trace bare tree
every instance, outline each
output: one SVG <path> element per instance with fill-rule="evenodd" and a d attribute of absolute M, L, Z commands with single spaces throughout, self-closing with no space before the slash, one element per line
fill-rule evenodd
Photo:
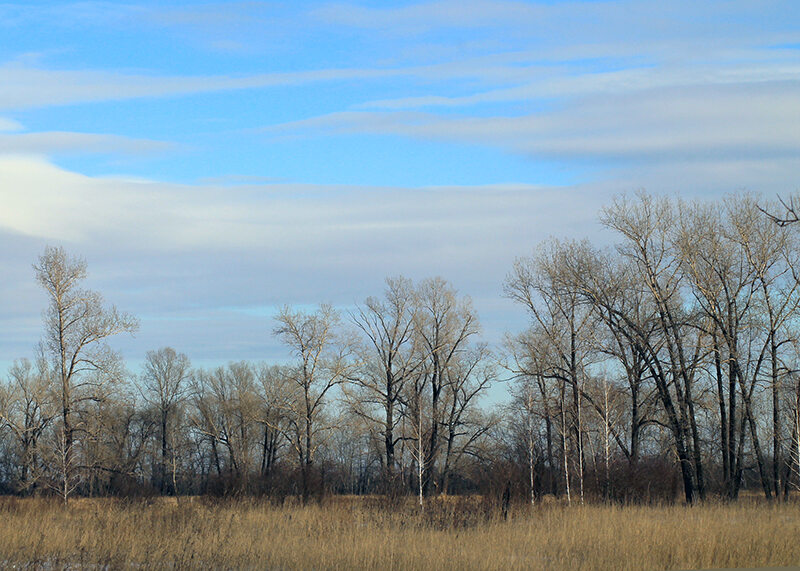
<path fill-rule="evenodd" d="M 452 473 L 464 457 L 473 453 L 479 440 L 493 427 L 496 419 L 481 414 L 477 404 L 479 400 L 497 379 L 494 357 L 485 344 L 480 344 L 459 355 L 449 366 L 446 371 L 444 414 L 442 422 L 444 446 L 443 460 L 439 476 L 439 488 L 441 492 L 448 493 Z"/>
<path fill-rule="evenodd" d="M 139 389 L 145 401 L 154 408 L 158 416 L 160 432 L 160 459 L 156 476 L 158 489 L 163 495 L 167 490 L 167 467 L 176 465 L 168 457 L 173 452 L 168 431 L 171 423 L 186 396 L 190 379 L 190 360 L 185 354 L 176 352 L 172 347 L 165 347 L 155 351 L 149 351 L 146 356 L 143 373 L 140 379 Z M 172 481 L 176 480 L 173 473 Z"/>
<path fill-rule="evenodd" d="M 83 259 L 69 256 L 62 247 L 47 247 L 34 266 L 37 281 L 47 292 L 49 303 L 44 313 L 44 349 L 52 360 L 57 381 L 60 404 L 60 421 L 58 443 L 58 461 L 60 468 L 59 492 L 65 504 L 76 484 L 74 445 L 76 426 L 74 421 L 75 409 L 80 402 L 93 399 L 99 386 L 111 379 L 119 378 L 120 357 L 105 343 L 108 338 L 119 333 L 136 331 L 139 322 L 129 314 L 118 312 L 114 306 L 107 307 L 101 294 L 79 288 L 86 275 L 86 263 Z"/>
<path fill-rule="evenodd" d="M 226 486 L 230 484 L 236 492 L 246 491 L 253 469 L 258 448 L 256 442 L 260 435 L 259 426 L 262 420 L 260 399 L 258 395 L 254 369 L 248 362 L 231 362 L 226 367 L 218 367 L 212 371 L 196 371 L 193 380 L 193 412 L 191 420 L 194 429 L 209 440 L 214 464 L 219 476 L 227 475 Z"/>
<path fill-rule="evenodd" d="M 411 281 L 400 277 L 386 279 L 386 288 L 383 300 L 371 297 L 351 315 L 352 320 L 363 333 L 367 342 L 361 347 L 362 365 L 358 373 L 353 376 L 353 388 L 347 392 L 352 396 L 350 401 L 354 411 L 368 421 L 371 425 L 380 427 L 383 438 L 383 451 L 382 460 L 386 492 L 395 490 L 396 447 L 401 437 L 396 432 L 401 419 L 400 408 L 405 384 L 423 365 L 419 348 L 419 337 L 415 332 L 416 296 Z"/>
<path fill-rule="evenodd" d="M 431 485 L 437 483 L 433 476 L 432 472 L 438 461 L 441 444 L 440 428 L 443 422 L 445 389 L 448 382 L 447 371 L 467 349 L 470 338 L 479 332 L 479 321 L 469 298 L 459 298 L 456 291 L 448 282 L 441 278 L 431 278 L 423 281 L 417 289 L 419 309 L 416 315 L 416 329 L 422 348 L 425 352 L 426 363 L 421 370 L 426 379 L 420 384 L 426 384 L 430 389 L 430 416 L 424 463 L 425 469 L 423 487 L 425 493 L 429 493 Z"/>
<path fill-rule="evenodd" d="M 15 360 L 9 371 L 8 383 L 0 387 L 0 419 L 9 428 L 15 439 L 18 447 L 17 461 L 20 467 L 18 490 L 24 493 L 34 488 L 43 470 L 42 461 L 41 440 L 44 432 L 58 413 L 52 396 L 50 372 L 44 359 L 39 358 L 35 369 L 28 359 Z"/>
<path fill-rule="evenodd" d="M 705 496 L 705 480 L 693 390 L 697 360 L 697 351 L 693 352 L 687 344 L 691 342 L 689 331 L 692 325 L 692 316 L 686 314 L 682 296 L 683 276 L 672 242 L 672 232 L 677 219 L 674 205 L 667 199 L 659 199 L 640 192 L 635 201 L 622 197 L 603 210 L 601 220 L 604 225 L 620 234 L 623 240 L 617 249 L 628 262 L 637 281 L 649 295 L 668 360 L 661 372 L 666 374 L 659 385 L 662 399 L 669 412 L 673 398 L 667 398 L 670 384 L 674 389 L 679 411 L 672 422 L 679 449 L 687 449 L 685 459 L 681 458 L 687 502 L 692 503 L 696 489 L 701 499 Z M 650 362 L 654 363 L 658 351 L 650 351 Z"/>
<path fill-rule="evenodd" d="M 564 391 L 554 390 L 554 379 L 546 374 L 549 369 L 547 351 L 548 344 L 544 332 L 534 326 L 519 335 L 507 338 L 506 345 L 511 357 L 510 363 L 506 363 L 506 367 L 514 376 L 516 381 L 512 391 L 513 400 L 511 407 L 512 415 L 523 414 L 523 432 L 525 432 L 531 502 L 534 502 L 534 442 L 537 436 L 535 419 L 540 418 L 544 425 L 544 449 L 549 485 L 546 489 L 554 495 L 559 493 L 556 474 L 562 471 L 554 454 L 554 435 L 558 430 L 559 421 L 557 412 L 560 408 L 557 402 L 557 394 Z M 562 439 L 562 460 L 566 460 L 566 441 Z M 564 430 L 561 436 L 567 436 Z"/>
<path fill-rule="evenodd" d="M 579 294 L 563 284 L 560 275 L 560 246 L 558 242 L 552 241 L 542 245 L 534 257 L 518 259 L 505 283 L 505 292 L 508 297 L 521 304 L 528 310 L 548 349 L 547 369 L 544 374 L 562 383 L 562 395 L 570 387 L 572 395 L 572 420 L 570 426 L 576 451 L 576 461 L 579 484 L 580 502 L 584 501 L 584 472 L 585 465 L 583 423 L 583 386 L 590 357 L 594 333 L 591 304 L 584 303 Z M 563 443 L 566 485 L 569 491 L 566 456 L 566 440 Z M 566 429 L 566 418 L 562 415 L 562 426 Z M 566 404 L 562 401 L 561 406 L 566 413 Z M 566 439 L 565 430 L 561 438 Z"/>
<path fill-rule="evenodd" d="M 125 493 L 139 485 L 140 478 L 145 473 L 143 461 L 147 455 L 153 435 L 156 433 L 156 423 L 147 411 L 143 411 L 136 398 L 134 386 L 127 384 L 113 387 L 113 390 L 106 390 L 85 403 L 75 411 L 80 420 L 80 438 L 75 440 L 82 459 L 81 467 L 85 476 L 82 492 L 89 495 L 104 495 L 109 493 Z M 112 389 L 112 386 L 106 384 L 105 389 Z"/>
<path fill-rule="evenodd" d="M 772 399 L 772 478 L 775 496 L 780 497 L 782 465 L 784 455 L 781 437 L 783 429 L 782 423 L 781 390 L 787 368 L 781 364 L 779 352 L 783 346 L 791 342 L 793 336 L 787 330 L 787 325 L 792 322 L 800 305 L 800 250 L 797 234 L 781 226 L 776 226 L 763 217 L 754 197 L 745 195 L 726 200 L 726 211 L 730 229 L 730 239 L 737 244 L 753 274 L 756 287 L 759 293 L 754 308 L 761 317 L 753 320 L 761 325 L 760 329 L 766 338 L 763 347 L 769 346 L 768 355 L 770 366 L 768 375 Z"/>
<path fill-rule="evenodd" d="M 791 275 L 794 254 L 788 231 L 769 222 L 762 214 L 754 198 L 746 195 L 728 197 L 722 204 L 680 204 L 681 215 L 675 239 L 683 273 L 687 276 L 695 298 L 709 325 L 704 333 L 710 334 L 714 354 L 718 398 L 722 427 L 723 469 L 726 488 L 730 497 L 736 497 L 742 478 L 745 430 L 748 429 L 764 493 L 768 497 L 780 494 L 781 434 L 779 348 L 787 340 L 778 338 L 782 328 L 798 307 L 798 282 Z M 766 376 L 772 392 L 773 459 L 771 474 L 768 468 L 767 453 L 761 444 L 756 416 L 755 387 Z M 727 376 L 728 411 L 724 410 L 726 393 L 722 377 L 726 372 Z M 741 399 L 743 409 L 737 418 L 737 392 Z"/>
<path fill-rule="evenodd" d="M 317 311 L 311 314 L 284 307 L 276 317 L 277 325 L 274 332 L 291 350 L 298 361 L 288 372 L 292 398 L 287 401 L 285 414 L 289 427 L 285 433 L 297 455 L 301 476 L 301 488 L 303 503 L 310 498 L 312 469 L 315 454 L 323 434 L 332 427 L 323 421 L 323 411 L 332 390 L 343 383 L 349 376 L 351 364 L 352 342 L 342 337 L 338 330 L 340 322 L 338 313 L 329 305 L 321 305 Z"/>
<path fill-rule="evenodd" d="M 752 362 L 746 333 L 753 332 L 752 311 L 757 291 L 752 267 L 746 261 L 738 245 L 726 237 L 729 231 L 717 205 L 699 203 L 687 204 L 680 203 L 679 223 L 675 230 L 675 243 L 679 262 L 699 308 L 711 323 L 711 334 L 715 356 L 724 355 L 728 370 L 728 426 L 722 430 L 726 437 L 722 447 L 727 449 L 724 465 L 726 486 L 731 497 L 736 497 L 741 477 L 743 445 L 735 445 L 745 435 L 737 430 L 737 393 L 741 393 L 744 409 L 741 425 L 748 422 L 764 490 L 768 497 L 770 493 L 765 471 L 765 462 L 752 412 L 752 395 L 767 346 L 763 346 L 759 360 Z M 718 401 L 723 415 L 725 393 L 718 390 Z M 718 375 L 718 388 L 723 386 Z"/>
<path fill-rule="evenodd" d="M 291 390 L 287 388 L 287 382 L 290 376 L 286 368 L 278 365 L 272 365 L 262 364 L 257 368 L 256 373 L 258 392 L 261 402 L 260 422 L 264 425 L 261 445 L 260 472 L 262 477 L 269 477 L 278 459 L 278 455 L 284 443 L 284 435 L 288 428 L 287 418 L 285 412 L 290 408 L 291 396 Z"/>
<path fill-rule="evenodd" d="M 536 491 L 536 455 L 537 427 L 536 418 L 542 404 L 538 402 L 533 375 L 520 374 L 517 378 L 518 382 L 512 391 L 513 399 L 511 405 L 511 412 L 513 417 L 522 412 L 522 430 L 524 434 L 525 454 L 527 463 L 529 496 L 530 505 L 535 505 Z"/>
<path fill-rule="evenodd" d="M 619 264 L 609 255 L 594 249 L 585 242 L 565 245 L 559 259 L 565 280 L 588 301 L 598 308 L 598 314 L 611 329 L 619 334 L 646 366 L 648 374 L 655 384 L 666 419 L 664 423 L 671 432 L 683 479 L 686 500 L 690 503 L 694 501 L 698 487 L 696 477 L 697 456 L 701 453 L 694 454 L 692 435 L 690 417 L 694 418 L 694 401 L 686 389 L 687 379 L 691 388 L 693 362 L 679 356 L 674 339 L 678 338 L 682 346 L 687 339 L 688 317 L 682 314 L 683 308 L 676 276 L 676 262 L 670 260 L 662 248 L 667 238 L 656 234 L 656 214 L 645 211 L 641 221 L 630 221 L 631 244 L 625 243 Z M 620 206 L 619 216 L 627 216 L 628 206 Z M 641 298 L 636 297 L 637 291 L 646 294 Z M 630 303 L 638 298 L 640 303 Z"/>

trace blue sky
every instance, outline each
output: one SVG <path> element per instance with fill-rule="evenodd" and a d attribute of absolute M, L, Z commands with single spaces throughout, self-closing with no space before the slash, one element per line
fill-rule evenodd
<path fill-rule="evenodd" d="M 31 354 L 40 334 L 43 296 L 34 283 L 31 264 L 46 244 L 58 244 L 88 259 L 92 285 L 118 306 L 142 317 L 141 332 L 117 344 L 134 364 L 147 350 L 171 344 L 200 364 L 238 359 L 280 359 L 284 354 L 271 335 L 271 315 L 279 305 L 330 302 L 343 309 L 381 291 L 386 275 L 443 276 L 475 301 L 489 342 L 524 325 L 523 312 L 501 297 L 502 282 L 513 261 L 550 235 L 609 239 L 596 224 L 596 211 L 614 195 L 642 188 L 689 197 L 714 197 L 744 189 L 773 196 L 797 191 L 800 160 L 800 4 L 786 1 L 632 2 L 500 2 L 447 0 L 436 2 L 35 2 L 0 4 L 0 334 L 0 364 Z"/>

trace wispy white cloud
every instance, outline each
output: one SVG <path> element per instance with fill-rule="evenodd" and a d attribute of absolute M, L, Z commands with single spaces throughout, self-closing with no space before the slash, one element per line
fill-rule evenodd
<path fill-rule="evenodd" d="M 136 154 L 146 154 L 163 152 L 175 148 L 173 144 L 166 142 L 143 139 L 138 139 L 115 135 L 67 132 L 7 133 L 0 132 L 0 154 L 42 155 L 96 153 L 102 154 L 113 153 Z"/>
<path fill-rule="evenodd" d="M 558 200 L 556 190 L 524 184 L 503 184 L 473 187 L 439 187 L 415 189 L 384 187 L 347 187 L 289 184 L 265 184 L 233 187 L 172 185 L 153 181 L 90 177 L 64 170 L 43 159 L 0 156 L 0 196 L 5 207 L 0 212 L 0 228 L 39 238 L 80 242 L 96 240 L 130 249 L 148 248 L 183 250 L 192 249 L 266 251 L 283 259 L 299 259 L 298 251 L 310 248 L 337 260 L 344 256 L 361 259 L 386 256 L 379 244 L 409 258 L 429 256 L 437 247 L 424 251 L 408 250 L 409 235 L 443 246 L 457 235 L 461 260 L 468 260 L 507 230 L 522 222 L 522 205 Z M 318 257 L 313 264 L 326 262 Z"/>
<path fill-rule="evenodd" d="M 517 116 L 470 117 L 406 111 L 392 112 L 342 112 L 276 126 L 269 129 L 275 132 L 390 134 L 494 146 L 525 154 L 563 158 L 626 158 L 668 161 L 676 157 L 708 158 L 728 155 L 736 157 L 800 156 L 800 80 L 742 85 L 653 89 L 611 96 L 602 94 L 576 100 L 557 110 Z"/>
<path fill-rule="evenodd" d="M 24 130 L 24 126 L 17 121 L 11 119 L 0 117 L 0 133 L 4 133 L 13 132 Z"/>
<path fill-rule="evenodd" d="M 133 74 L 119 72 L 45 69 L 32 67 L 16 63 L 8 63 L 0 67 L 0 82 L 4 87 L 0 92 L 0 110 L 25 109 L 48 106 L 153 97 L 161 97 L 231 90 L 298 85 L 329 81 L 366 79 L 398 75 L 398 71 L 373 69 L 328 69 L 280 73 L 271 73 L 241 76 L 187 76 L 179 77 Z"/>
<path fill-rule="evenodd" d="M 562 98 L 567 100 L 585 96 L 624 95 L 656 90 L 718 86 L 740 86 L 775 82 L 796 81 L 800 78 L 800 64 L 794 51 L 790 51 L 779 57 L 772 56 L 769 61 L 753 62 L 740 58 L 745 54 L 737 54 L 739 59 L 726 65 L 705 65 L 687 68 L 683 67 L 666 68 L 653 65 L 613 71 L 594 71 L 576 74 L 567 69 L 535 66 L 514 68 L 517 79 L 537 79 L 508 87 L 457 96 L 432 95 L 371 101 L 357 106 L 366 109 L 404 109 L 446 107 L 465 107 L 486 104 L 527 101 L 534 102 L 544 99 Z M 497 65 L 494 69 L 498 72 L 504 67 Z M 504 78 L 509 81 L 513 75 L 509 74 Z"/>
<path fill-rule="evenodd" d="M 467 1 L 440 1 L 396 7 L 374 8 L 351 4 L 329 4 L 311 11 L 311 16 L 332 24 L 383 30 L 403 30 L 420 32 L 432 29 L 484 27 L 495 24 L 534 19 L 543 17 L 548 11 L 545 5 L 520 2 L 474 0 Z"/>
<path fill-rule="evenodd" d="M 531 37 L 513 42 L 514 49 L 491 44 L 467 53 L 456 52 L 433 63 L 421 55 L 428 46 L 415 44 L 419 55 L 403 61 L 376 57 L 369 66 L 310 69 L 302 71 L 230 75 L 177 76 L 168 74 L 78 69 L 50 69 L 25 62 L 25 58 L 0 65 L 0 109 L 25 109 L 46 106 L 148 97 L 153 98 L 232 90 L 269 88 L 337 81 L 351 82 L 407 77 L 416 85 L 428 86 L 429 93 L 404 95 L 371 101 L 351 101 L 353 107 L 400 109 L 405 108 L 491 104 L 604 93 L 616 93 L 681 85 L 706 85 L 774 81 L 798 78 L 797 50 L 775 48 L 779 42 L 800 41 L 800 34 L 777 30 L 749 33 L 742 43 L 741 27 L 748 25 L 747 15 L 759 11 L 749 2 L 714 3 L 715 8 L 703 7 L 697 15 L 700 21 L 729 12 L 737 17 L 723 20 L 725 25 L 675 28 L 659 24 L 658 12 L 669 19 L 680 19 L 702 7 L 669 7 L 649 2 L 646 10 L 634 2 L 581 2 L 552 5 L 520 2 L 491 2 L 476 0 L 465 3 L 445 1 L 390 8 L 375 8 L 337 3 L 310 10 L 307 17 L 338 25 L 348 25 L 384 31 L 386 27 L 409 25 L 431 28 L 498 25 L 524 28 L 533 23 Z M 126 6 L 130 17 L 151 19 L 172 26 L 223 26 L 246 19 L 249 12 L 269 13 L 267 6 L 237 3 L 163 9 Z M 123 20 L 109 3 L 78 4 L 75 14 L 87 13 L 80 19 Z M 242 37 L 231 36 L 211 40 L 219 49 L 235 51 L 242 49 Z M 559 30 L 577 25 L 576 40 Z M 13 22 L 15 10 L 5 8 Z M 774 18 L 776 8 L 764 8 Z"/>
<path fill-rule="evenodd" d="M 83 28 L 129 28 L 144 22 L 169 28 L 194 28 L 206 31 L 235 26 L 264 24 L 264 17 L 275 11 L 268 2 L 213 2 L 180 6 L 171 6 L 165 3 L 144 4 L 103 1 L 74 1 L 68 2 L 34 4 L 9 2 L 0 5 L 1 26 L 12 26 L 44 24 L 74 29 Z"/>
<path fill-rule="evenodd" d="M 507 32 L 541 38 L 556 39 L 563 44 L 575 43 L 573 38 L 578 37 L 583 41 L 595 42 L 620 37 L 620 32 L 656 42 L 670 36 L 679 37 L 685 40 L 701 36 L 708 38 L 733 38 L 745 28 L 753 37 L 752 20 L 775 19 L 795 10 L 791 3 L 781 2 L 766 3 L 755 0 L 712 0 L 700 3 L 689 0 L 676 0 L 668 3 L 651 0 L 539 2 L 471 0 L 438 0 L 398 6 L 369 7 L 352 3 L 333 3 L 310 11 L 311 16 L 335 25 L 378 30 L 382 33 L 404 32 L 411 33 L 440 32 L 444 29 L 489 29 L 500 27 Z M 793 27 L 785 21 L 781 29 L 791 34 Z M 572 35 L 562 34 L 571 22 Z M 761 37 L 773 32 L 764 30 Z"/>

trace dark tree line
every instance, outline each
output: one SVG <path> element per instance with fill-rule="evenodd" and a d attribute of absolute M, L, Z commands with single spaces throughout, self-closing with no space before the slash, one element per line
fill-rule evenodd
<path fill-rule="evenodd" d="M 236 362 L 212 369 L 193 369 L 189 357 L 169 347 L 148 352 L 141 371 L 131 375 L 107 339 L 137 329 L 136 319 L 107 304 L 99 293 L 82 289 L 87 264 L 59 248 L 47 248 L 34 266 L 35 277 L 48 294 L 43 337 L 33 360 L 16 360 L 0 386 L 0 484 L 7 493 L 72 495 L 223 494 L 297 495 L 304 500 L 323 493 L 417 494 L 422 505 L 426 496 L 447 493 L 516 493 L 532 502 L 544 494 L 563 496 L 568 503 L 597 498 L 625 500 L 682 497 L 690 503 L 713 494 L 735 499 L 743 488 L 759 489 L 768 498 L 786 498 L 798 483 L 800 460 L 800 390 L 797 321 L 800 292 L 796 229 L 775 222 L 749 194 L 712 202 L 690 202 L 641 194 L 617 199 L 601 212 L 601 221 L 616 237 L 615 247 L 602 249 L 584 241 L 549 240 L 515 263 L 504 283 L 505 295 L 530 314 L 530 326 L 493 350 L 480 340 L 480 323 L 469 299 L 440 277 L 414 282 L 401 277 L 389 278 L 381 296 L 368 298 L 345 316 L 325 304 L 310 312 L 285 307 L 274 317 L 273 332 L 293 355 L 287 364 Z M 503 381 L 510 397 L 501 404 L 485 405 L 488 388 Z"/>

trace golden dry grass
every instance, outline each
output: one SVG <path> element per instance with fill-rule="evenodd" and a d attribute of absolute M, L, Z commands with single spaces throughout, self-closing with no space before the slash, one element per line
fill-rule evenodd
<path fill-rule="evenodd" d="M 207 502 L 200 499 L 164 500 L 129 503 L 110 500 L 74 500 L 67 509 L 55 501 L 40 499 L 0 499 L 0 567 L 52 568 L 293 569 L 682 569 L 785 566 L 800 565 L 800 505 L 793 503 L 772 505 L 747 499 L 737 504 L 711 503 L 700 506 L 565 506 L 555 503 L 534 508 L 517 507 L 506 522 L 489 511 L 480 499 L 442 501 L 430 506 L 426 515 L 421 517 L 410 503 L 389 509 L 377 499 L 339 498 L 322 505 L 278 506 L 252 501 Z"/>

